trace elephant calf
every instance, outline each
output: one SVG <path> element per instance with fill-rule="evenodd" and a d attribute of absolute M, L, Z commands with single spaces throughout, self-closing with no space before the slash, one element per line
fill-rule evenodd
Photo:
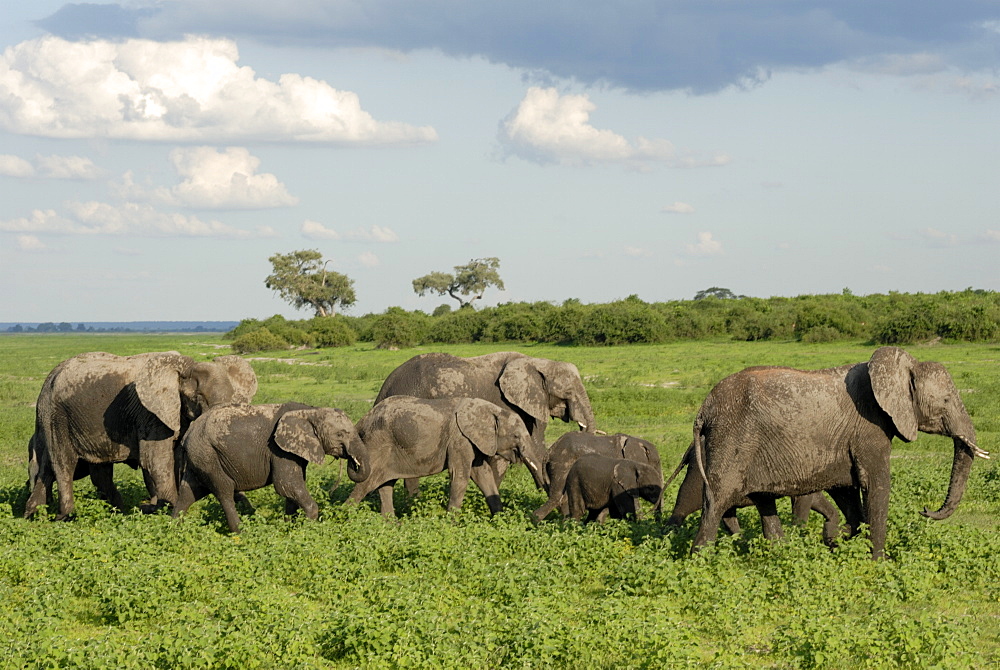
<path fill-rule="evenodd" d="M 567 475 L 564 492 L 568 502 L 570 517 L 579 520 L 588 513 L 587 521 L 597 520 L 601 524 L 609 515 L 613 518 L 624 518 L 637 512 L 637 499 L 641 497 L 655 504 L 662 494 L 662 477 L 659 471 L 652 466 L 625 459 L 608 457 L 594 454 L 586 454 L 577 459 Z"/>
<path fill-rule="evenodd" d="M 558 506 L 565 517 L 569 514 L 564 488 L 569 473 L 576 460 L 587 454 L 594 454 L 614 458 L 623 458 L 653 467 L 662 480 L 660 457 L 655 445 L 646 440 L 620 433 L 612 435 L 608 435 L 579 432 L 571 432 L 563 435 L 553 444 L 549 451 L 547 470 L 550 482 L 548 500 L 533 513 L 537 521 L 541 521 Z M 654 510 L 659 513 L 662 501 L 662 497 L 654 502 Z"/>
<path fill-rule="evenodd" d="M 491 513 L 497 513 L 501 507 L 497 481 L 491 467 L 490 458 L 499 457 L 511 462 L 518 457 L 525 463 L 540 488 L 547 485 L 544 449 L 536 446 L 520 418 L 510 410 L 478 398 L 451 398 L 423 399 L 401 395 L 385 398 L 357 423 L 358 433 L 369 449 L 371 460 L 371 472 L 366 480 L 357 484 L 347 499 L 348 503 L 355 504 L 377 489 L 380 497 L 380 509 L 384 516 L 395 517 L 392 490 L 397 479 L 429 476 L 448 470 L 451 478 L 449 509 L 460 509 L 470 478 L 482 489 Z"/>
<path fill-rule="evenodd" d="M 308 462 L 322 463 L 326 455 L 348 459 L 348 476 L 355 482 L 364 480 L 368 473 L 367 450 L 347 415 L 339 409 L 317 408 L 297 403 L 229 406 L 209 410 L 192 423 L 179 448 L 180 487 L 173 515 L 177 516 L 210 492 L 216 496 L 224 510 L 229 530 L 239 532 L 239 521 L 234 502 L 235 492 L 253 490 L 272 484 L 278 494 L 286 498 L 285 514 L 292 514 L 301 507 L 309 519 L 318 519 L 318 506 L 306 489 L 305 472 Z"/>

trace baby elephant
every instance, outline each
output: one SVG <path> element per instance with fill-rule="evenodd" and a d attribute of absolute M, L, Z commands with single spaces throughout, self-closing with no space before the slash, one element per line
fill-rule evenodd
<path fill-rule="evenodd" d="M 623 458 L 653 467 L 657 473 L 661 473 L 660 455 L 654 444 L 644 439 L 620 433 L 609 435 L 580 432 L 567 432 L 555 441 L 549 451 L 547 470 L 550 482 L 548 500 L 534 512 L 535 520 L 541 521 L 558 506 L 565 517 L 570 513 L 564 493 L 564 486 L 571 468 L 580 457 L 587 454 L 595 454 L 612 458 Z M 654 503 L 654 510 L 659 513 L 663 497 Z"/>
<path fill-rule="evenodd" d="M 498 512 L 501 506 L 497 482 L 491 467 L 491 459 L 497 456 L 511 463 L 518 457 L 525 463 L 539 488 L 544 488 L 548 482 L 545 472 L 545 451 L 531 439 L 522 420 L 513 411 L 484 400 L 473 398 L 418 399 L 409 395 L 389 396 L 376 404 L 370 412 L 357 423 L 357 430 L 370 451 L 371 463 L 370 477 L 356 485 L 346 501 L 353 505 L 377 489 L 379 493 L 381 513 L 387 517 L 394 517 L 393 488 L 396 480 L 429 476 L 448 470 L 450 474 L 449 510 L 460 509 L 470 478 L 482 491 L 492 514 Z"/>
<path fill-rule="evenodd" d="M 176 517 L 210 492 L 216 496 L 224 510 L 229 530 L 239 532 L 239 521 L 234 502 L 235 492 L 253 490 L 272 484 L 278 494 L 286 498 L 285 513 L 291 515 L 300 507 L 309 519 L 318 519 L 318 505 L 307 491 L 305 479 L 307 462 L 322 463 L 326 455 L 348 459 L 348 475 L 355 482 L 365 480 L 369 470 L 368 452 L 347 415 L 339 409 L 313 407 L 297 403 L 226 406 L 210 409 L 192 423 L 179 448 L 177 458 L 180 482 L 177 503 L 172 514 Z"/>
<path fill-rule="evenodd" d="M 587 520 L 602 523 L 609 515 L 613 518 L 624 518 L 629 515 L 635 515 L 638 508 L 637 499 L 641 497 L 655 505 L 662 493 L 662 477 L 659 471 L 651 466 L 626 459 L 614 458 L 593 454 L 588 454 L 578 458 L 568 473 L 564 489 L 569 506 L 569 517 L 579 520 L 589 511 Z"/>

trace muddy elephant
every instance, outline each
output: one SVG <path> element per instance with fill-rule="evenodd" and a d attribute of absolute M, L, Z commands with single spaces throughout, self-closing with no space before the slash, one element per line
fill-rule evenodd
<path fill-rule="evenodd" d="M 660 485 L 662 490 L 662 473 L 659 453 L 655 445 L 644 439 L 620 433 L 612 435 L 602 435 L 580 432 L 570 432 L 559 437 L 549 450 L 547 468 L 549 480 L 549 495 L 547 501 L 533 513 L 536 520 L 541 521 L 558 506 L 566 517 L 569 513 L 568 503 L 564 494 L 564 485 L 570 470 L 578 458 L 590 453 L 608 457 L 623 458 L 654 467 L 660 478 Z M 662 497 L 654 502 L 654 511 L 659 513 L 662 502 Z"/>
<path fill-rule="evenodd" d="M 390 396 L 405 395 L 423 398 L 460 397 L 480 398 L 514 412 L 523 422 L 537 448 L 545 449 L 545 431 L 550 417 L 578 423 L 583 431 L 594 432 L 596 427 L 592 407 L 578 369 L 571 363 L 527 356 L 517 352 L 498 352 L 479 356 L 466 358 L 443 353 L 429 353 L 416 356 L 403 363 L 387 376 L 375 400 L 376 404 Z M 491 463 L 498 483 L 502 482 L 508 463 L 502 459 L 493 459 Z M 412 495 L 417 492 L 417 481 L 411 479 L 405 483 Z"/>
<path fill-rule="evenodd" d="M 723 513 L 748 497 L 760 511 L 764 536 L 773 539 L 782 535 L 774 504 L 776 497 L 827 491 L 842 510 L 849 510 L 861 496 L 861 513 L 846 521 L 853 533 L 862 520 L 869 524 L 873 559 L 884 556 L 890 485 L 890 449 L 894 436 L 910 442 L 921 432 L 952 437 L 954 452 L 948 492 L 940 510 L 922 512 L 932 519 L 944 519 L 952 514 L 962 498 L 974 458 L 989 456 L 976 443 L 976 434 L 970 417 L 947 370 L 937 362 L 920 362 L 899 347 L 880 347 L 868 361 L 824 370 L 805 371 L 784 367 L 752 367 L 725 378 L 710 391 L 698 414 L 693 428 L 694 458 L 705 483 L 702 517 L 692 550 L 715 540 Z"/>
<path fill-rule="evenodd" d="M 306 468 L 309 462 L 320 464 L 327 455 L 348 460 L 348 477 L 358 483 L 368 476 L 369 461 L 368 452 L 349 417 L 339 409 L 313 407 L 298 403 L 224 406 L 210 409 L 193 422 L 181 442 L 177 452 L 179 487 L 173 515 L 178 516 L 210 492 L 219 500 L 231 532 L 238 532 L 240 523 L 234 502 L 235 493 L 253 490 L 272 484 L 276 492 L 286 499 L 285 511 L 289 516 L 301 508 L 308 519 L 318 519 L 318 506 L 306 488 Z"/>
<path fill-rule="evenodd" d="M 356 504 L 372 491 L 378 490 L 382 515 L 394 518 L 393 487 L 397 479 L 425 477 L 448 470 L 450 474 L 449 510 L 460 509 L 470 478 L 482 490 L 491 513 L 497 513 L 501 508 L 498 486 L 488 459 L 496 457 L 511 461 L 518 457 L 525 463 L 539 487 L 546 487 L 545 452 L 534 444 L 520 419 L 510 410 L 477 398 L 448 398 L 424 399 L 407 396 L 392 396 L 378 403 L 357 425 L 357 431 L 368 448 L 371 465 L 367 480 L 356 484 L 347 500 L 348 504 Z"/>
<path fill-rule="evenodd" d="M 669 517 L 664 524 L 669 527 L 679 527 L 689 515 L 702 509 L 704 483 L 694 461 L 693 446 L 689 446 L 677 467 L 665 483 L 666 488 L 682 470 L 687 469 L 677 494 L 674 506 Z M 836 506 L 831 503 L 822 492 L 792 497 L 793 517 L 798 524 L 805 524 L 811 511 L 815 511 L 824 517 L 823 540 L 827 544 L 833 547 L 841 533 L 841 517 Z M 737 535 L 742 532 L 736 515 L 736 509 L 740 507 L 748 507 L 754 504 L 749 498 L 745 498 L 723 513 L 722 526 L 729 534 Z M 856 500 L 845 512 L 845 518 L 860 519 L 860 500 Z"/>
<path fill-rule="evenodd" d="M 29 495 L 24 516 L 31 517 L 39 505 L 51 499 L 53 481 L 59 484 L 59 520 L 70 518 L 74 511 L 73 480 L 84 462 L 102 497 L 120 505 L 121 498 L 111 479 L 111 464 L 121 462 L 140 465 L 150 496 L 149 509 L 172 503 L 177 499 L 173 452 L 175 444 L 193 420 L 212 406 L 250 402 L 257 389 L 257 379 L 250 365 L 239 356 L 223 356 L 211 361 L 197 361 L 176 352 L 155 352 L 124 357 L 102 352 L 90 352 L 62 361 L 47 377 L 38 396 L 35 432 L 29 443 Z"/>
<path fill-rule="evenodd" d="M 652 466 L 627 459 L 608 457 L 596 454 L 585 454 L 575 461 L 567 474 L 563 491 L 568 504 L 570 517 L 581 521 L 586 514 L 587 520 L 602 523 L 609 516 L 613 518 L 624 518 L 637 515 L 639 497 L 655 504 L 661 496 L 663 480 L 660 472 Z"/>

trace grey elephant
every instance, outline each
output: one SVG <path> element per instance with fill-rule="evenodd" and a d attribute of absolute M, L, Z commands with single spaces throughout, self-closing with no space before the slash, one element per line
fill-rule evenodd
<path fill-rule="evenodd" d="M 729 376 L 715 386 L 702 405 L 693 427 L 695 460 L 706 484 L 701 521 L 692 550 L 715 540 L 722 514 L 748 497 L 761 513 L 763 534 L 771 540 L 782 535 L 774 504 L 775 497 L 827 491 L 849 517 L 846 522 L 854 533 L 862 520 L 869 524 L 873 558 L 884 556 L 890 486 L 890 449 L 894 436 L 910 442 L 921 432 L 952 437 L 954 448 L 949 487 L 943 506 L 935 512 L 922 511 L 928 517 L 942 520 L 952 514 L 962 498 L 974 458 L 989 456 L 976 443 L 976 434 L 970 417 L 947 370 L 940 363 L 919 361 L 902 349 L 882 346 L 865 362 L 823 370 L 805 371 L 782 367 L 752 367 Z M 856 507 L 861 513 L 848 513 Z"/>
<path fill-rule="evenodd" d="M 173 450 L 176 442 L 194 419 L 212 406 L 249 402 L 257 390 L 257 379 L 250 365 L 239 356 L 221 356 L 212 361 L 197 361 L 176 352 L 156 352 L 123 357 L 103 352 L 90 352 L 70 358 L 56 366 L 43 383 L 36 407 L 36 428 L 29 444 L 29 495 L 24 515 L 31 518 L 39 505 L 50 500 L 53 482 L 59 483 L 59 520 L 70 518 L 74 512 L 73 481 L 84 463 L 102 496 L 119 505 L 121 498 L 111 479 L 112 463 L 121 462 L 140 465 L 150 496 L 150 508 L 175 503 L 176 487 Z"/>
<path fill-rule="evenodd" d="M 568 503 L 570 517 L 580 521 L 587 514 L 587 521 L 597 521 L 601 524 L 609 515 L 613 518 L 623 518 L 636 515 L 639 508 L 637 502 L 640 497 L 654 504 L 661 498 L 663 480 L 660 472 L 652 466 L 627 459 L 609 457 L 596 454 L 585 454 L 577 459 L 568 472 L 563 490 Z"/>
<path fill-rule="evenodd" d="M 665 524 L 669 527 L 679 527 L 689 515 L 702 509 L 704 486 L 704 482 L 694 461 L 693 444 L 686 451 L 677 467 L 665 483 L 665 489 L 671 483 L 681 470 L 686 468 L 686 473 L 678 491 L 673 509 Z M 825 543 L 832 546 L 841 534 L 840 515 L 836 506 L 831 503 L 822 492 L 792 497 L 792 505 L 793 517 L 798 524 L 805 524 L 811 511 L 815 511 L 824 517 L 823 539 Z M 742 532 L 736 515 L 737 507 L 748 507 L 754 504 L 749 498 L 745 498 L 724 513 L 722 517 L 722 526 L 730 534 L 737 535 Z M 851 505 L 845 516 L 854 519 L 860 518 L 860 500 Z"/>
<path fill-rule="evenodd" d="M 498 485 L 488 460 L 495 456 L 512 462 L 517 456 L 525 463 L 539 487 L 546 487 L 545 452 L 533 442 L 520 419 L 510 410 L 476 398 L 448 398 L 424 399 L 407 396 L 392 396 L 378 403 L 357 423 L 357 431 L 368 448 L 371 464 L 369 478 L 356 484 L 346 502 L 356 504 L 371 492 L 378 490 L 382 515 L 394 518 L 393 487 L 397 479 L 425 477 L 448 470 L 450 475 L 449 511 L 461 507 L 470 478 L 482 490 L 491 513 L 497 513 L 501 508 Z"/>
<path fill-rule="evenodd" d="M 536 520 L 541 521 L 558 506 L 565 517 L 570 513 L 564 491 L 564 486 L 571 468 L 580 457 L 587 454 L 595 454 L 608 457 L 623 458 L 653 467 L 659 476 L 662 491 L 662 473 L 659 453 L 655 445 L 644 439 L 620 433 L 612 435 L 602 435 L 580 432 L 571 432 L 560 436 L 549 450 L 547 468 L 549 480 L 549 495 L 547 501 L 533 513 Z M 654 511 L 659 513 L 662 502 L 662 497 L 654 502 Z"/>
<path fill-rule="evenodd" d="M 517 352 L 498 352 L 479 356 L 466 358 L 443 353 L 429 353 L 416 356 L 403 363 L 387 376 L 375 400 L 376 404 L 391 396 L 404 395 L 422 398 L 464 397 L 479 398 L 512 411 L 522 420 L 537 448 L 545 449 L 544 434 L 550 418 L 557 418 L 567 422 L 577 422 L 584 431 L 592 432 L 596 429 L 593 410 L 578 369 L 571 363 L 527 356 Z M 498 484 L 502 481 L 508 463 L 502 459 L 493 459 L 492 464 Z M 417 492 L 417 481 L 411 479 L 405 483 L 412 495 Z"/>
<path fill-rule="evenodd" d="M 339 409 L 313 407 L 298 403 L 225 406 L 210 409 L 192 423 L 178 448 L 179 491 L 172 515 L 178 516 L 210 492 L 219 500 L 231 532 L 238 532 L 240 522 L 234 502 L 235 493 L 254 490 L 272 483 L 276 492 L 286 499 L 285 511 L 289 516 L 301 507 L 308 519 L 318 519 L 318 505 L 308 492 L 306 485 L 306 467 L 309 462 L 320 464 L 327 455 L 348 460 L 348 476 L 357 483 L 368 477 L 369 465 L 368 451 L 347 415 Z"/>

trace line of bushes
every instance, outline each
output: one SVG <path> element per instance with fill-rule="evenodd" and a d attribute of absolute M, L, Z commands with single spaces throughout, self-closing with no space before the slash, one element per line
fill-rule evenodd
<path fill-rule="evenodd" d="M 264 320 L 246 319 L 228 334 L 235 350 L 242 353 L 298 347 L 337 347 L 365 340 L 389 349 L 436 343 L 511 342 L 601 346 L 641 343 L 660 343 L 687 339 L 788 340 L 819 343 L 846 339 L 864 339 L 874 344 L 908 344 L 936 339 L 976 342 L 1000 340 L 1000 292 L 969 289 L 964 291 L 927 294 L 896 293 L 856 296 L 850 293 L 763 298 L 739 297 L 729 299 L 710 296 L 701 299 L 648 303 L 634 295 L 610 303 L 584 304 L 574 298 L 557 305 L 549 302 L 509 303 L 477 310 L 467 308 L 454 311 L 444 304 L 430 314 L 390 306 L 384 313 L 354 317 L 342 315 L 293 321 L 277 315 Z"/>

